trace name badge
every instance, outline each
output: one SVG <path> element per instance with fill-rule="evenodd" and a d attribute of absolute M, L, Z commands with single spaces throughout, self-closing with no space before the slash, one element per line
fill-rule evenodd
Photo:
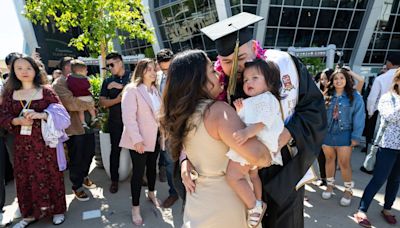
<path fill-rule="evenodd" d="M 20 133 L 20 135 L 26 135 L 30 136 L 32 133 L 32 125 L 28 125 L 30 126 L 21 126 Z M 23 109 L 22 111 L 22 115 L 28 112 L 34 112 L 34 110 L 32 109 Z"/>

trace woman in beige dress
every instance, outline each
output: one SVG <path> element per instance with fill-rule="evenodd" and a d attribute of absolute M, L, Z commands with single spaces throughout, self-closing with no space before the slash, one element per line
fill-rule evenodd
<path fill-rule="evenodd" d="M 264 167 L 269 166 L 271 159 L 268 150 L 264 145 L 254 138 L 241 145 L 237 144 L 233 137 L 234 132 L 244 128 L 245 126 L 238 116 L 234 109 L 224 102 L 214 100 L 223 89 L 211 62 L 203 51 L 197 50 L 192 50 L 178 54 L 173 60 L 169 69 L 167 82 L 163 97 L 163 110 L 161 120 L 161 126 L 169 142 L 168 144 L 174 160 L 178 160 L 181 150 L 185 150 L 187 157 L 199 175 L 195 181 L 196 187 L 194 191 L 187 194 L 184 215 L 183 227 L 197 228 L 202 227 L 219 227 L 242 228 L 247 227 L 245 206 L 228 184 L 225 176 L 228 160 L 225 154 L 231 147 L 253 165 Z"/>

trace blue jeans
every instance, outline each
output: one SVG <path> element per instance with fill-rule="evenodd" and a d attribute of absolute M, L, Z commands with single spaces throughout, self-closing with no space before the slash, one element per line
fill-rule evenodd
<path fill-rule="evenodd" d="M 397 193 L 399 188 L 400 180 L 400 150 L 396 150 L 385 148 L 379 148 L 376 157 L 376 163 L 374 169 L 372 178 L 365 189 L 362 197 L 360 203 L 359 210 L 360 210 L 366 213 L 368 209 L 373 198 L 385 182 L 387 179 L 384 201 L 384 209 L 390 210 L 396 198 Z"/>
<path fill-rule="evenodd" d="M 174 187 L 173 182 L 173 173 L 174 163 L 171 156 L 167 151 L 162 150 L 160 151 L 159 164 L 158 162 L 159 167 L 161 166 L 165 166 L 166 168 L 166 172 L 167 180 L 169 188 L 169 195 L 172 196 L 177 196 L 177 193 Z"/>

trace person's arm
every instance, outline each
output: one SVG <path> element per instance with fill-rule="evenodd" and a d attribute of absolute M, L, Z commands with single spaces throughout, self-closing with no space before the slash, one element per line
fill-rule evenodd
<path fill-rule="evenodd" d="M 367 99 L 367 109 L 369 118 L 371 118 L 376 110 L 375 109 L 377 102 L 378 98 L 380 95 L 381 87 L 379 81 L 380 81 L 379 78 L 376 78 L 373 84 L 369 95 Z"/>
<path fill-rule="evenodd" d="M 353 104 L 354 102 L 353 117 L 352 115 L 353 121 L 353 127 L 351 137 L 352 142 L 352 146 L 358 145 L 361 140 L 361 138 L 365 123 L 365 111 L 364 102 L 362 99 L 361 95 L 358 94 L 358 92 L 355 92 L 354 99 Z"/>
<path fill-rule="evenodd" d="M 65 108 L 69 111 L 84 111 L 88 110 L 93 107 L 93 103 L 91 102 L 87 102 L 83 101 L 78 98 L 73 96 L 73 94 L 68 88 L 66 81 L 66 79 L 62 77 L 58 78 L 55 82 L 53 88 L 57 94 Z"/>
<path fill-rule="evenodd" d="M 239 145 L 241 145 L 246 142 L 249 138 L 255 137 L 265 126 L 263 123 L 258 123 L 254 124 L 251 124 L 245 128 L 240 130 L 239 130 L 233 134 L 234 138 Z"/>
<path fill-rule="evenodd" d="M 207 124 L 214 127 L 220 139 L 228 146 L 249 162 L 250 164 L 255 165 L 259 167 L 268 167 L 271 163 L 271 159 L 270 154 L 267 147 L 262 143 L 255 138 L 251 138 L 241 145 L 238 144 L 234 138 L 234 133 L 244 128 L 245 126 L 233 108 L 224 102 L 216 102 L 210 107 L 210 111 L 209 115 L 205 119 Z"/>
<path fill-rule="evenodd" d="M 99 98 L 99 102 L 100 106 L 105 107 L 103 108 L 108 108 L 114 105 L 121 103 L 122 97 L 122 91 L 116 98 L 112 99 L 108 98 L 109 96 L 109 90 L 113 88 L 123 89 L 123 85 L 118 83 L 114 82 L 109 83 L 107 79 L 103 81 L 101 90 Z"/>
<path fill-rule="evenodd" d="M 359 75 L 353 71 L 351 70 L 348 71 L 349 73 L 353 78 L 354 79 L 358 82 L 355 88 L 357 91 L 361 93 L 362 89 L 364 85 L 365 79 L 360 75 Z"/>
<path fill-rule="evenodd" d="M 300 63 L 296 57 L 292 57 L 299 74 L 299 99 L 293 115 L 285 126 L 288 131 L 286 135 L 290 135 L 295 139 L 298 150 L 297 155 L 291 159 L 288 163 L 283 166 L 282 170 L 270 179 L 264 181 L 263 192 L 273 199 L 279 206 L 283 206 L 288 198 L 296 189 L 297 183 L 301 180 L 316 158 L 320 151 L 323 140 L 325 136 L 327 125 L 326 112 L 323 97 L 304 65 Z"/>

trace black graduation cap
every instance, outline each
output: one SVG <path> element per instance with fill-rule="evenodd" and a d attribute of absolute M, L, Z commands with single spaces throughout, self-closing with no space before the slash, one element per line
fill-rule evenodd
<path fill-rule="evenodd" d="M 211 40 L 215 41 L 217 51 L 219 55 L 223 56 L 227 56 L 233 53 L 235 48 L 236 41 L 239 37 L 239 46 L 253 39 L 253 35 L 251 30 L 247 27 L 263 19 L 263 17 L 252 14 L 247 12 L 243 12 L 236 15 L 213 24 L 203 28 L 201 30 L 204 34 L 208 36 Z"/>

